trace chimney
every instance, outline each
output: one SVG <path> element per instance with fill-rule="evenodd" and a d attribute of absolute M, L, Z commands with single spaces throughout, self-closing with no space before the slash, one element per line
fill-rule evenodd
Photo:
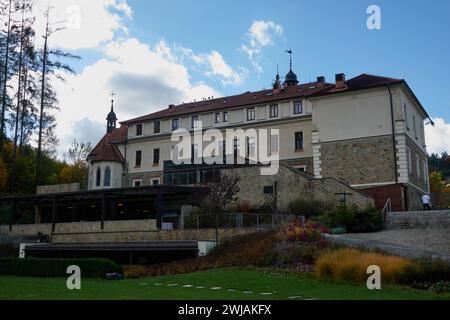
<path fill-rule="evenodd" d="M 345 88 L 345 75 L 344 73 L 340 73 L 335 75 L 336 83 L 335 88 L 337 89 L 341 89 Z"/>
<path fill-rule="evenodd" d="M 169 106 L 169 110 L 173 109 L 175 106 L 176 105 L 170 104 Z"/>
<path fill-rule="evenodd" d="M 324 76 L 321 76 L 317 77 L 317 87 L 319 88 L 323 88 L 325 85 L 325 78 Z"/>

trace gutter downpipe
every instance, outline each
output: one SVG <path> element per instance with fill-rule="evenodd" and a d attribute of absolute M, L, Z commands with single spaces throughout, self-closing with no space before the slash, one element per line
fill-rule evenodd
<path fill-rule="evenodd" d="M 393 104 L 393 100 L 392 96 L 391 87 L 390 85 L 387 86 L 388 90 L 390 99 L 390 102 L 391 117 L 392 133 L 393 147 L 394 163 L 395 181 L 397 185 L 398 183 L 398 166 L 396 149 L 395 130 L 394 111 Z"/>

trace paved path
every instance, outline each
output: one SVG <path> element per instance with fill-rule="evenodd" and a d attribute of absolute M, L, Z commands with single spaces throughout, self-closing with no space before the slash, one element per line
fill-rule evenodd
<path fill-rule="evenodd" d="M 373 233 L 335 235 L 327 236 L 331 239 L 337 242 L 358 247 L 365 247 L 371 249 L 380 249 L 390 253 L 413 258 L 424 257 L 441 258 L 450 262 L 450 229 L 405 229 L 403 230 L 389 230 Z"/>

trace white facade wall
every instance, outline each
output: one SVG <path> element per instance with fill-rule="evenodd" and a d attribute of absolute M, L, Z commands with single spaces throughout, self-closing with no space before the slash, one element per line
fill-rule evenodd
<path fill-rule="evenodd" d="M 108 161 L 103 161 L 101 162 L 89 163 L 89 182 L 88 189 L 91 190 L 113 188 L 122 188 L 122 182 L 123 166 L 121 163 Z M 105 186 L 105 171 L 108 166 L 111 172 L 110 186 Z M 101 184 L 97 185 L 97 170 L 100 169 L 100 183 Z"/>

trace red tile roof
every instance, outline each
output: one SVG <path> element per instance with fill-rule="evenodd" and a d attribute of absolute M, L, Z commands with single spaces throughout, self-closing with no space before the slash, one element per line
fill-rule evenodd
<path fill-rule="evenodd" d="M 122 122 L 122 124 L 127 124 L 151 120 L 202 112 L 223 109 L 230 109 L 245 106 L 263 103 L 268 103 L 285 99 L 299 98 L 331 89 L 335 85 L 331 84 L 327 84 L 322 88 L 317 87 L 317 83 L 315 82 L 294 86 L 290 86 L 285 88 L 278 93 L 274 93 L 273 89 L 254 92 L 248 92 L 238 95 L 212 99 L 208 100 L 182 104 L 147 115 Z"/>
<path fill-rule="evenodd" d="M 111 132 L 106 134 L 95 147 L 88 156 L 88 160 L 93 162 L 106 161 L 110 161 L 123 163 L 125 160 L 123 156 L 120 152 L 115 143 L 125 142 L 127 137 L 127 129 L 128 129 L 126 125 L 122 125 L 120 128 L 112 130 Z"/>
<path fill-rule="evenodd" d="M 229 109 L 281 100 L 286 99 L 323 95 L 355 90 L 366 89 L 374 87 L 396 84 L 406 82 L 402 79 L 397 79 L 366 74 L 362 74 L 347 81 L 344 89 L 336 89 L 335 84 L 326 83 L 322 88 L 318 87 L 318 83 L 314 82 L 287 87 L 275 94 L 272 89 L 253 92 L 248 92 L 238 95 L 201 101 L 186 103 L 143 116 L 122 122 L 122 124 L 127 124 L 184 115 L 223 109 Z"/>

